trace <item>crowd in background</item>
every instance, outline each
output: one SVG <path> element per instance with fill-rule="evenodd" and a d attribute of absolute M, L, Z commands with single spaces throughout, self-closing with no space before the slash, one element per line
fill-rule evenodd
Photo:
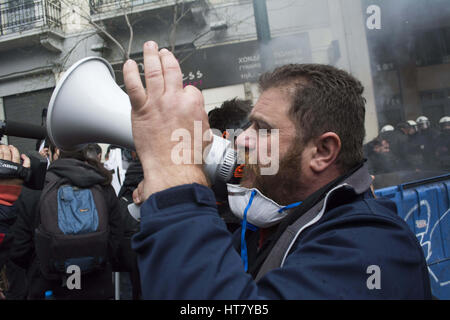
<path fill-rule="evenodd" d="M 406 180 L 411 180 L 411 173 L 416 173 L 415 177 L 430 177 L 450 172 L 450 117 L 446 116 L 441 118 L 438 124 L 432 124 L 426 116 L 421 116 L 414 120 L 410 120 L 398 123 L 395 127 L 389 124 L 382 127 L 378 136 L 364 146 L 365 155 L 369 163 L 369 170 L 374 176 L 399 174 L 398 175 L 409 173 Z M 389 180 L 389 185 L 393 180 Z"/>

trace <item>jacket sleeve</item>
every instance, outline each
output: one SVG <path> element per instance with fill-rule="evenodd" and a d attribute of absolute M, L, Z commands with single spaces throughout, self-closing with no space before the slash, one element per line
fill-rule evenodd
<path fill-rule="evenodd" d="M 9 232 L 10 230 L 11 225 L 13 224 L 16 219 L 16 211 L 15 211 L 13 206 L 6 205 L 2 204 L 0 204 L 0 234 L 5 234 Z M 1 237 L 0 239 L 0 245 L 1 243 Z"/>
<path fill-rule="evenodd" d="M 282 268 L 275 269 L 268 273 L 257 283 L 245 272 L 240 258 L 232 245 L 232 237 L 216 211 L 214 195 L 210 189 L 199 185 L 186 185 L 169 189 L 151 196 L 141 207 L 141 231 L 133 239 L 133 247 L 137 253 L 144 299 L 300 299 L 348 299 L 407 298 L 395 293 L 401 285 L 412 290 L 411 297 L 423 298 L 423 288 L 407 279 L 416 278 L 421 283 L 426 280 L 421 252 L 416 243 L 397 222 L 358 214 L 346 219 L 333 219 L 328 223 L 321 223 L 306 230 L 293 247 Z M 381 290 L 370 290 L 366 284 L 370 276 L 366 269 L 374 264 L 381 268 Z M 342 210 L 357 210 L 350 206 Z"/>
<path fill-rule="evenodd" d="M 17 200 L 22 190 L 22 186 L 10 185 L 0 185 L 0 234 L 3 234 L 3 236 L 0 235 L 0 244 L 2 238 L 8 233 L 11 226 L 16 219 L 16 211 L 13 209 L 13 205 Z"/>
<path fill-rule="evenodd" d="M 16 219 L 15 211 L 13 207 L 8 205 L 0 204 L 0 270 L 6 261 L 9 255 L 12 239 L 11 235 L 10 228 Z"/>
<path fill-rule="evenodd" d="M 142 287 L 143 299 L 258 299 L 257 288 L 250 275 L 245 273 L 239 256 L 232 246 L 232 238 L 224 223 L 218 214 L 213 193 L 209 188 L 195 184 L 181 186 L 169 189 L 151 196 L 141 207 L 141 230 L 132 238 L 132 245 L 137 254 Z"/>
<path fill-rule="evenodd" d="M 349 206 L 343 210 L 354 210 L 352 214 L 338 220 L 329 220 L 307 230 L 295 244 L 286 259 L 283 267 L 270 271 L 260 282 L 260 290 L 272 299 L 347 299 L 351 300 L 368 299 L 431 299 L 431 294 L 426 262 L 417 240 L 409 230 L 395 219 L 390 219 L 386 217 L 378 217 L 366 211 L 362 212 Z"/>
<path fill-rule="evenodd" d="M 17 219 L 12 228 L 12 233 L 14 237 L 14 241 L 11 250 L 11 255 L 10 257 L 13 262 L 22 268 L 27 269 L 34 258 L 34 232 L 37 222 L 37 209 L 41 192 L 24 188 L 22 193 L 19 198 L 15 203 L 14 206 L 17 211 Z"/>

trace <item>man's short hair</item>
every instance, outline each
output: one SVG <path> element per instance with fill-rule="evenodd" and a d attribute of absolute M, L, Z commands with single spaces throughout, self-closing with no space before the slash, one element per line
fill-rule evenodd
<path fill-rule="evenodd" d="M 217 129 L 223 132 L 229 129 L 239 129 L 248 123 L 248 116 L 251 111 L 252 107 L 252 102 L 247 100 L 243 100 L 236 98 L 223 102 L 220 108 L 212 109 L 208 114 L 209 121 L 211 128 Z"/>
<path fill-rule="evenodd" d="M 261 75 L 259 82 L 260 90 L 265 91 L 271 88 L 285 89 L 292 102 L 290 113 L 293 117 L 297 130 L 297 135 L 301 140 L 305 144 L 327 132 L 334 132 L 341 138 L 341 150 L 337 158 L 336 164 L 345 172 L 363 161 L 363 142 L 365 135 L 365 129 L 364 124 L 366 99 L 362 96 L 364 89 L 361 82 L 346 72 L 329 65 L 311 64 L 290 64 L 277 68 L 272 72 Z"/>

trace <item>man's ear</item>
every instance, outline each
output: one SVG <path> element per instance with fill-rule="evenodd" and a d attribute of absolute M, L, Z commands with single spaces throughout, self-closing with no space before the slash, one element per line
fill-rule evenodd
<path fill-rule="evenodd" d="M 341 141 L 339 137 L 336 133 L 332 132 L 327 132 L 315 139 L 315 151 L 311 158 L 310 163 L 310 167 L 313 172 L 317 173 L 321 173 L 333 164 L 336 160 L 340 152 L 341 148 Z"/>

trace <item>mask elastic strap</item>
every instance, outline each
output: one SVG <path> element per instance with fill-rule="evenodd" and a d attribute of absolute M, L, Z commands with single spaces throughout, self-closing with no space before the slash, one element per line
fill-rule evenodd
<path fill-rule="evenodd" d="M 244 264 L 245 273 L 248 269 L 248 259 L 246 242 L 245 238 L 245 234 L 247 226 L 247 213 L 252 203 L 253 199 L 256 194 L 256 190 L 253 190 L 251 194 L 249 202 L 246 207 L 244 211 L 243 221 L 242 225 L 241 236 L 241 258 Z"/>
<path fill-rule="evenodd" d="M 300 202 L 290 204 L 280 209 L 279 210 L 278 212 L 280 213 L 284 211 L 298 206 L 302 204 L 301 200 Z"/>

